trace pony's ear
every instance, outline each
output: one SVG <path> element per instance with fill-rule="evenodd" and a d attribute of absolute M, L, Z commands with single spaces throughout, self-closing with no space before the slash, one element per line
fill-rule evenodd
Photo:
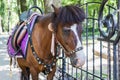
<path fill-rule="evenodd" d="M 58 14 L 59 12 L 59 8 L 55 7 L 53 4 L 51 5 L 53 8 L 55 13 Z"/>
<path fill-rule="evenodd" d="M 51 32 L 54 32 L 53 23 L 49 23 L 48 28 Z"/>

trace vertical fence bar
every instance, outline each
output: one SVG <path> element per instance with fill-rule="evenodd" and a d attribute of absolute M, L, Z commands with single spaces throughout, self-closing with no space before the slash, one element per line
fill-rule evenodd
<path fill-rule="evenodd" d="M 64 54 L 64 50 L 62 50 L 62 59 L 63 57 L 62 62 L 62 80 L 64 80 L 66 70 L 65 67 L 66 69 L 66 64 L 64 63 L 66 63 Z"/>
<path fill-rule="evenodd" d="M 111 54 L 110 47 L 110 43 L 108 41 L 108 47 L 107 54 L 108 52 L 107 60 L 108 64 L 107 62 L 108 66 L 107 64 L 108 68 L 107 67 L 108 74 L 107 72 L 108 76 L 108 80 L 111 80 Z"/>
<path fill-rule="evenodd" d="M 100 76 L 102 79 L 102 41 L 100 41 L 100 65 L 101 63 L 100 68 Z M 100 35 L 101 37 L 101 34 Z"/>
<path fill-rule="evenodd" d="M 70 63 L 68 58 L 67 61 L 67 72 L 69 75 L 69 64 L 70 66 L 69 62 Z M 69 80 L 69 76 L 68 79 Z"/>
<path fill-rule="evenodd" d="M 113 45 L 113 80 L 117 80 L 117 63 L 116 50 L 116 45 Z"/>
<path fill-rule="evenodd" d="M 72 67 L 72 73 L 71 71 L 72 74 L 70 75 L 74 75 L 73 72 L 73 65 Z"/>
<path fill-rule="evenodd" d="M 83 78 L 83 74 L 81 69 L 81 73 L 80 80 L 84 80 L 81 78 Z"/>
<path fill-rule="evenodd" d="M 95 30 L 95 26 L 94 28 L 95 22 L 94 18 L 95 14 L 95 10 L 94 9 L 93 13 L 92 26 L 93 26 L 92 30 L 92 34 L 93 44 L 93 80 L 94 80 L 95 67 L 95 55 L 94 57 L 95 52 L 94 49 L 95 49 L 94 45 L 95 43 L 94 39 L 96 39 L 94 37 L 95 33 L 94 35 Z"/>
<path fill-rule="evenodd" d="M 76 79 L 78 79 L 78 72 L 76 67 Z"/>
<path fill-rule="evenodd" d="M 107 50 L 108 54 L 107 58 L 108 56 L 107 61 L 108 67 L 107 71 L 108 69 L 108 74 L 107 72 L 108 76 L 108 80 L 111 80 L 111 50 L 110 52 L 111 48 L 110 50 L 111 46 L 110 48 L 110 42 L 108 42 L 108 52 Z M 110 6 L 108 6 L 108 13 L 109 15 L 111 11 L 110 10 Z"/>
<path fill-rule="evenodd" d="M 100 65 L 101 63 L 100 68 L 100 78 L 102 78 L 102 42 L 101 39 L 99 44 L 100 46 L 100 51 L 99 49 L 100 53 Z M 100 24 L 98 24 L 98 27 L 100 27 Z M 101 33 L 99 36 L 101 37 Z M 98 19 L 97 22 L 99 21 Z M 99 15 L 98 14 L 98 16 L 99 16 Z M 100 32 L 99 31 L 99 33 L 100 33 Z"/>
<path fill-rule="evenodd" d="M 87 16 L 86 23 L 86 71 L 89 71 L 88 70 L 88 4 L 86 2 L 86 18 Z M 88 73 L 86 72 L 86 80 L 88 80 Z"/>
<path fill-rule="evenodd" d="M 118 46 L 118 80 L 120 80 L 120 41 L 119 39 Z M 120 32 L 120 11 L 118 14 L 118 26 Z M 120 9 L 120 0 L 117 0 L 118 4 L 118 9 Z"/>

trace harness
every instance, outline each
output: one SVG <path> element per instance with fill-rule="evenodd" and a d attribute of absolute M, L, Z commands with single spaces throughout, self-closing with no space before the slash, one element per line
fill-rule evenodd
<path fill-rule="evenodd" d="M 51 72 L 53 67 L 56 65 L 56 61 L 57 61 L 59 55 L 57 55 L 52 59 L 52 63 L 48 63 L 50 64 L 44 62 L 41 58 L 37 57 L 39 56 L 37 55 L 35 50 L 33 46 L 32 37 L 32 31 L 30 31 L 30 28 L 27 28 L 28 36 L 29 40 L 28 40 L 30 43 L 30 48 L 31 46 L 32 53 L 35 59 L 37 60 L 38 64 L 42 64 L 44 66 L 45 70 L 43 72 L 45 75 L 50 73 Z M 57 52 L 59 48 L 58 47 L 60 46 L 57 46 Z M 34 25 L 33 24 L 33 26 L 34 26 Z"/>
<path fill-rule="evenodd" d="M 59 58 L 59 54 L 55 54 L 56 53 L 60 51 L 60 49 L 64 49 L 65 50 L 63 46 L 62 48 L 62 46 L 59 42 L 58 44 L 56 49 L 57 49 L 55 53 L 54 53 L 55 55 L 53 59 L 52 58 L 52 63 L 48 63 L 50 64 L 44 62 L 43 60 L 39 58 L 35 51 L 34 47 L 33 46 L 32 40 L 31 33 L 29 30 L 29 28 L 27 29 L 29 34 L 29 39 L 30 45 L 32 52 L 33 56 L 34 56 L 38 63 L 43 65 L 45 69 L 43 72 L 45 75 L 49 74 L 52 70 L 52 69 L 56 64 L 56 63 Z M 80 48 L 77 48 L 69 53 L 71 54 L 72 56 L 73 54 L 74 53 L 83 49 L 83 47 L 78 47 Z M 53 49 L 53 47 L 50 48 Z M 53 36 L 53 35 L 52 34 L 52 36 Z M 51 49 L 51 51 L 52 51 L 52 50 Z"/>
<path fill-rule="evenodd" d="M 33 56 L 34 56 L 38 63 L 43 65 L 45 69 L 43 72 L 45 75 L 50 73 L 51 72 L 53 67 L 56 65 L 56 61 L 58 60 L 58 56 L 60 55 L 56 55 L 52 60 L 52 63 L 48 63 L 50 64 L 44 62 L 43 60 L 39 58 L 35 51 L 34 47 L 33 46 L 31 35 L 28 27 L 29 39 L 30 45 L 32 52 Z M 59 46 L 57 46 L 57 52 L 59 50 Z"/>

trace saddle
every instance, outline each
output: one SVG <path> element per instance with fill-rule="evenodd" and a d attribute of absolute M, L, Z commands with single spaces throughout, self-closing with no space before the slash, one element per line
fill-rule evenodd
<path fill-rule="evenodd" d="M 20 20 L 16 26 L 13 32 L 12 41 L 11 39 L 12 43 L 11 41 L 13 48 L 16 50 L 14 51 L 18 51 L 20 47 L 20 44 L 25 35 L 27 31 L 27 26 L 28 22 L 30 22 L 35 13 L 30 13 L 29 17 L 27 14 L 29 12 L 26 11 L 24 12 L 20 15 Z"/>
<path fill-rule="evenodd" d="M 34 27 L 34 23 L 35 24 L 38 17 L 42 17 L 41 16 L 40 14 L 36 12 L 32 12 L 31 10 L 32 8 L 36 8 L 40 10 L 41 14 L 42 13 L 41 9 L 39 7 L 35 6 L 31 7 L 28 11 L 25 11 L 21 14 L 19 18 L 19 22 L 17 24 L 13 29 L 11 34 L 8 39 L 7 44 L 7 50 L 10 57 L 21 56 L 25 58 L 26 57 L 26 53 L 28 45 L 29 39 L 29 34 L 31 34 Z"/>
<path fill-rule="evenodd" d="M 19 44 L 22 39 L 24 36 L 26 32 L 27 28 L 25 28 L 25 22 L 21 22 L 20 24 L 17 24 L 13 33 L 12 40 L 11 39 L 12 43 L 11 41 L 13 48 L 17 51 L 18 50 L 20 45 Z"/>

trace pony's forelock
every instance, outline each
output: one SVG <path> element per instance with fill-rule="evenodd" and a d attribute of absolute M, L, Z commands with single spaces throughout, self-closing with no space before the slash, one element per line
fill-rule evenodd
<path fill-rule="evenodd" d="M 60 7 L 59 9 L 59 13 L 57 14 L 55 14 L 55 11 L 52 15 L 52 21 L 54 24 L 54 25 L 56 29 L 59 23 L 62 25 L 67 25 L 71 24 L 69 25 L 75 24 L 79 24 L 79 23 L 84 21 L 85 17 L 85 14 L 82 8 L 77 7 L 77 6 L 70 5 L 68 6 Z"/>
<path fill-rule="evenodd" d="M 77 23 L 82 22 L 85 18 L 85 14 L 83 10 L 83 9 L 80 8 L 76 6 L 63 6 L 65 7 L 61 7 L 59 13 L 57 17 L 57 21 L 63 24 L 73 23 Z"/>

